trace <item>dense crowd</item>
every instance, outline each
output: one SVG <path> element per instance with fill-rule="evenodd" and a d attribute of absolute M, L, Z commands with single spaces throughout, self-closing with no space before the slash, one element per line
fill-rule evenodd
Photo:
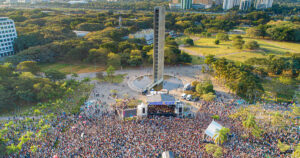
<path fill-rule="evenodd" d="M 276 145 L 278 140 L 290 143 L 296 145 L 299 141 L 299 135 L 295 132 L 290 131 L 282 132 L 281 131 L 264 133 L 261 139 L 255 139 L 251 137 L 245 139 L 241 137 L 243 131 L 241 122 L 227 117 L 235 111 L 236 103 L 232 102 L 227 102 L 219 97 L 217 101 L 208 103 L 201 100 L 198 104 L 200 107 L 194 118 L 182 118 L 158 116 L 154 116 L 146 118 L 128 121 L 120 120 L 109 106 L 98 100 L 86 103 L 86 105 L 82 107 L 82 111 L 79 115 L 59 116 L 56 123 L 45 139 L 41 141 L 31 141 L 30 143 L 39 145 L 37 152 L 31 153 L 28 147 L 21 151 L 17 156 L 22 157 L 30 155 L 33 157 L 111 157 L 119 158 L 124 157 L 159 157 L 163 151 L 173 151 L 179 157 L 212 157 L 205 150 L 206 143 L 213 143 L 212 139 L 205 135 L 204 132 L 212 120 L 211 115 L 220 115 L 219 123 L 226 127 L 230 128 L 231 133 L 227 142 L 223 144 L 224 153 L 224 157 L 265 157 L 267 153 L 272 157 L 285 157 L 285 153 L 280 153 Z"/>

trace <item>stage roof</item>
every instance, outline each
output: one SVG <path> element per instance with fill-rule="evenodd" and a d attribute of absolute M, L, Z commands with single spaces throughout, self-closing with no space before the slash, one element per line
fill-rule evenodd
<path fill-rule="evenodd" d="M 213 137 L 216 133 L 216 132 L 222 128 L 223 126 L 214 121 L 211 122 L 211 123 L 205 131 L 205 135 L 206 134 L 212 138 L 213 138 Z"/>
<path fill-rule="evenodd" d="M 147 99 L 148 105 L 173 105 L 175 104 L 175 100 L 174 96 L 166 94 L 156 94 L 158 95 L 153 95 L 148 97 Z"/>

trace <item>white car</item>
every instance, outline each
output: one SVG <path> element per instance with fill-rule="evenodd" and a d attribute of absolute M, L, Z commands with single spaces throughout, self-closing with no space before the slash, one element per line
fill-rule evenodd
<path fill-rule="evenodd" d="M 183 93 L 181 96 L 182 99 L 186 99 L 187 95 L 188 94 Z"/>
<path fill-rule="evenodd" d="M 192 99 L 192 95 L 190 93 L 188 96 L 187 94 L 186 100 L 191 101 Z"/>

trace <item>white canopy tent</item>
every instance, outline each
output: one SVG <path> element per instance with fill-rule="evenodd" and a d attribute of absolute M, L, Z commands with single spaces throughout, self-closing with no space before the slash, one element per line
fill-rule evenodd
<path fill-rule="evenodd" d="M 162 158 L 175 158 L 174 153 L 170 151 L 166 151 L 162 153 Z"/>
<path fill-rule="evenodd" d="M 223 126 L 214 121 L 213 120 L 205 131 L 205 134 L 211 137 L 212 139 L 213 137 L 216 133 L 216 132 L 222 128 Z"/>

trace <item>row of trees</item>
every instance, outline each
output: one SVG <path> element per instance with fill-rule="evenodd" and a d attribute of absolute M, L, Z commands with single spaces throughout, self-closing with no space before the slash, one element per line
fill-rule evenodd
<path fill-rule="evenodd" d="M 252 27 L 247 30 L 247 34 L 249 37 L 256 38 L 263 38 L 268 37 L 272 39 L 272 40 L 285 41 L 290 41 L 299 42 L 300 40 L 300 27 L 298 23 L 287 21 L 281 21 L 273 22 L 275 21 L 270 21 L 270 22 L 264 25 L 262 24 L 256 27 Z"/>
<path fill-rule="evenodd" d="M 140 29 L 152 27 L 153 18 L 147 15 L 135 14 L 130 13 L 121 15 L 110 12 L 97 13 L 92 11 L 82 11 L 85 12 L 74 16 L 71 13 L 71 18 L 60 11 L 54 11 L 38 17 L 34 16 L 36 14 L 42 14 L 41 10 L 21 11 L 15 12 L 11 11 L 6 14 L 20 21 L 16 23 L 19 36 L 15 43 L 17 54 L 6 61 L 15 65 L 23 61 L 30 60 L 42 63 L 56 62 L 61 60 L 71 62 L 84 62 L 96 64 L 100 63 L 104 65 L 111 65 L 115 67 L 126 66 L 138 66 L 143 64 L 152 62 L 152 46 L 146 45 L 144 39 L 122 39 L 131 32 L 134 32 Z M 168 38 L 166 42 L 165 55 L 167 64 L 186 63 L 191 63 L 191 57 L 187 54 L 180 51 L 174 39 Z M 93 31 L 83 38 L 75 38 L 75 34 L 70 30 L 77 29 L 87 31 Z M 123 18 L 122 23 L 125 28 L 117 28 L 119 15 Z M 30 23 L 30 21 L 36 21 L 36 23 Z"/>
<path fill-rule="evenodd" d="M 256 99 L 260 98 L 264 91 L 261 81 L 258 76 L 254 75 L 252 72 L 253 67 L 242 64 L 238 65 L 236 65 L 236 64 L 225 59 L 226 58 L 217 59 L 212 55 L 208 55 L 205 60 L 205 63 L 209 65 L 210 68 L 214 70 L 215 74 L 215 77 L 221 82 L 225 84 L 231 91 L 235 93 L 239 96 L 249 101 L 258 100 Z"/>
<path fill-rule="evenodd" d="M 57 98 L 69 92 L 71 87 L 67 80 L 67 82 L 55 82 L 65 78 L 65 75 L 59 72 L 52 70 L 45 73 L 47 77 L 41 77 L 39 68 L 36 64 L 36 62 L 28 61 L 19 63 L 15 68 L 11 63 L 6 63 L 0 66 L 0 98 L 1 96 L 0 102 L 0 106 L 1 112 L 6 112 L 10 110 L 16 106 L 14 105 L 23 105 L 41 102 Z"/>
<path fill-rule="evenodd" d="M 269 57 L 267 58 L 258 58 L 254 57 L 247 60 L 244 62 L 247 64 L 255 65 L 259 71 L 255 73 L 257 73 L 263 76 L 267 75 L 268 74 L 272 76 L 273 75 L 281 75 L 289 77 L 297 77 L 299 73 L 300 65 L 300 58 L 298 55 L 294 54 L 289 57 L 277 57 L 274 55 L 269 55 Z"/>

